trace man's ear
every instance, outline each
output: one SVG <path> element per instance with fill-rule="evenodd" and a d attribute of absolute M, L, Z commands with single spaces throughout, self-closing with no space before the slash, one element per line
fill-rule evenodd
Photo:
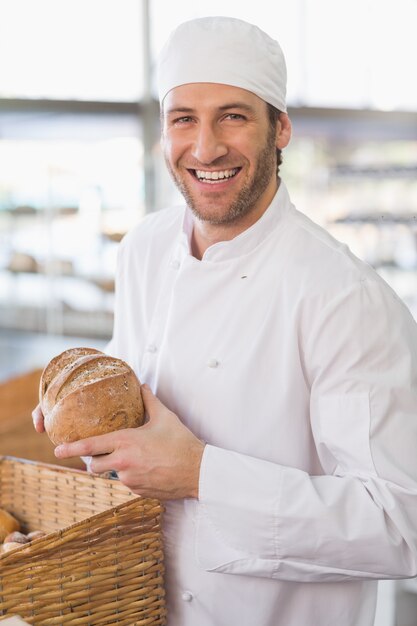
<path fill-rule="evenodd" d="M 290 119 L 287 113 L 280 112 L 279 118 L 277 122 L 276 133 L 276 147 L 280 149 L 285 148 L 289 144 L 291 136 L 292 128 Z"/>

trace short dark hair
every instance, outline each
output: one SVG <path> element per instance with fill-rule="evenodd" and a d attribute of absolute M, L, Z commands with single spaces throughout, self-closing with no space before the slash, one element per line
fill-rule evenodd
<path fill-rule="evenodd" d="M 275 107 L 271 104 L 267 102 L 268 115 L 268 119 L 270 127 L 271 132 L 275 132 L 277 123 L 279 119 L 281 112 Z M 277 167 L 276 173 L 278 178 L 279 170 L 283 160 L 282 155 L 282 150 L 278 148 L 276 149 Z"/>

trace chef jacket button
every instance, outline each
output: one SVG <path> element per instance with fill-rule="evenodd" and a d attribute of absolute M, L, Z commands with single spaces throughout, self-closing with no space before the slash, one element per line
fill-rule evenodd
<path fill-rule="evenodd" d="M 172 260 L 170 265 L 172 269 L 179 269 L 180 265 L 180 262 L 178 260 L 174 259 L 175 260 Z"/>
<path fill-rule="evenodd" d="M 153 353 L 157 352 L 157 346 L 154 344 L 150 344 L 146 347 L 146 351 Z"/>
<path fill-rule="evenodd" d="M 184 591 L 183 593 L 182 591 L 181 597 L 183 601 L 188 602 L 192 601 L 193 597 L 193 594 L 189 591 Z"/>
<path fill-rule="evenodd" d="M 219 361 L 213 358 L 214 359 L 210 359 L 207 364 L 209 368 L 217 368 L 219 365 Z"/>

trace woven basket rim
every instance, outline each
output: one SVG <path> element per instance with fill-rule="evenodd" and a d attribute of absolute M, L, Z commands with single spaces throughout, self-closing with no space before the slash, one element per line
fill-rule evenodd
<path fill-rule="evenodd" d="M 81 469 L 74 468 L 56 464 L 48 463 L 40 461 L 18 457 L 10 455 L 0 455 L 0 464 L 5 461 L 17 462 L 28 465 L 32 465 L 56 471 L 61 472 L 67 472 L 79 474 L 84 475 L 88 474 L 85 470 Z M 114 480 L 100 477 L 103 480 Z"/>

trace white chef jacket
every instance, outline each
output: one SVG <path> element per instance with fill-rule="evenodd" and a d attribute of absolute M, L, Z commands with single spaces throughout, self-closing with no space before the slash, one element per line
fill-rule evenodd
<path fill-rule="evenodd" d="M 108 351 L 130 363 L 142 382 L 147 382 L 158 396 L 206 444 L 200 472 L 199 498 L 167 502 L 164 524 L 168 626 L 371 626 L 374 620 L 377 579 L 417 576 L 417 330 L 409 311 L 382 278 L 292 205 L 283 182 L 266 213 L 252 226 L 232 240 L 211 245 L 200 262 L 190 254 L 191 214 L 185 207 L 174 207 L 148 216 L 126 236 L 120 247 L 116 293 L 114 338 Z"/>

